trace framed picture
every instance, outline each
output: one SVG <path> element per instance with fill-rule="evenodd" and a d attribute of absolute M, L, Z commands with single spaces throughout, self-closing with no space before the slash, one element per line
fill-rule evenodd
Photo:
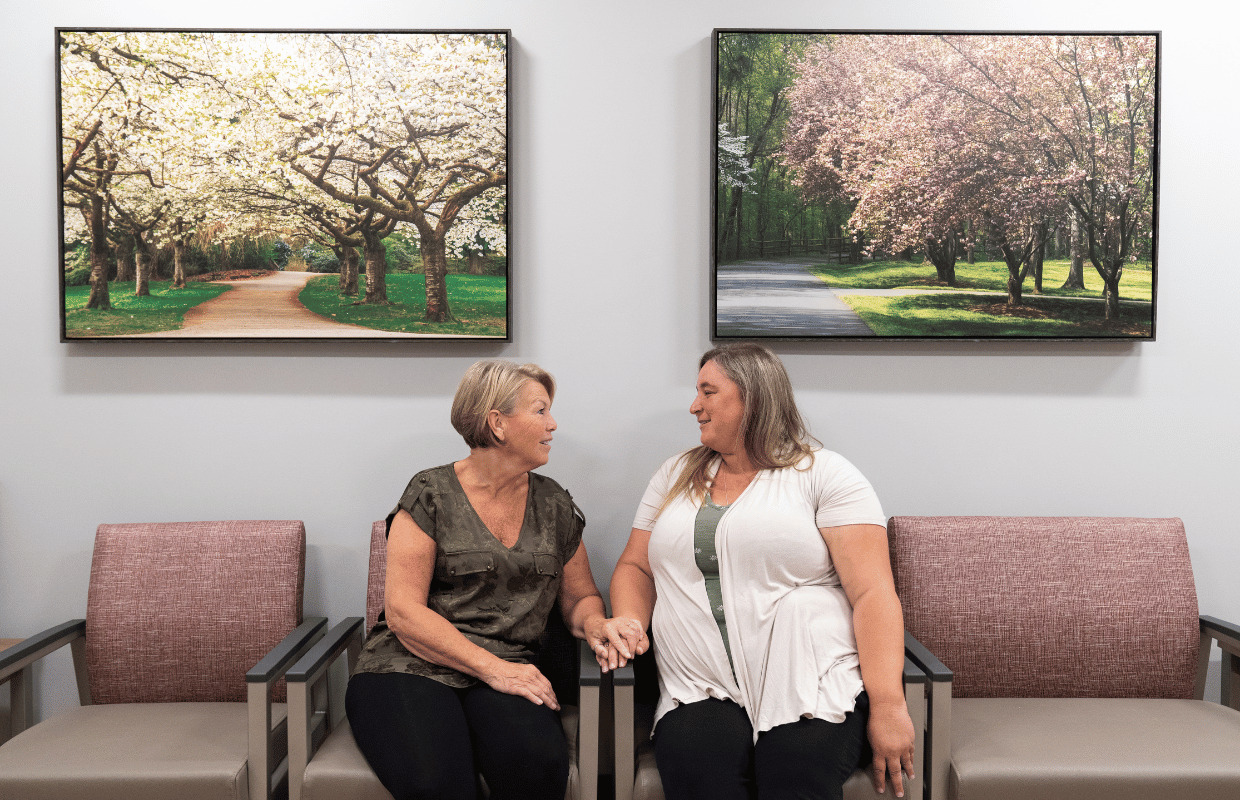
<path fill-rule="evenodd" d="M 322 339 L 511 339 L 508 202 L 509 31 L 391 31 L 56 29 L 61 237 L 61 340 L 144 339 L 271 340 Z"/>
<path fill-rule="evenodd" d="M 714 32 L 714 136 L 712 334 L 714 339 L 975 340 L 1151 340 L 1155 337 L 1160 33 L 1041 33 L 751 30 L 720 29 Z"/>

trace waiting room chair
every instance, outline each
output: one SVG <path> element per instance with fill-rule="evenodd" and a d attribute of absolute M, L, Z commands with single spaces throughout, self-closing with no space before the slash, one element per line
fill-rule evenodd
<path fill-rule="evenodd" d="M 651 636 L 652 648 L 612 673 L 614 698 L 615 800 L 664 800 L 665 796 L 650 738 L 653 726 L 654 711 L 658 698 L 658 677 L 654 654 L 657 644 Z M 922 771 L 923 736 L 926 722 L 926 694 L 930 685 L 927 674 L 906 657 L 904 677 L 905 696 L 916 733 L 913 779 L 904 778 L 905 798 L 920 800 L 923 794 Z M 870 771 L 864 768 L 856 770 L 843 787 L 845 800 L 895 797 L 891 787 L 882 795 L 875 792 Z"/>
<path fill-rule="evenodd" d="M 290 800 L 393 800 L 355 745 L 344 709 L 345 674 L 354 668 L 363 640 L 363 618 L 350 617 L 337 624 L 288 672 L 289 706 Z M 571 636 L 556 607 L 551 614 L 537 664 L 551 683 L 562 708 L 560 715 L 569 744 L 570 770 L 566 800 L 597 800 L 601 671 L 587 647 Z M 385 520 L 374 522 L 371 530 L 365 630 L 373 628 L 383 607 L 387 556 Z M 347 669 L 337 666 L 342 655 Z"/>
<path fill-rule="evenodd" d="M 0 797 L 10 800 L 143 800 L 147 798 L 266 800 L 283 777 L 286 747 L 285 712 L 276 685 L 285 670 L 323 634 L 325 619 L 301 620 L 306 533 L 301 521 L 228 521 L 98 526 L 88 589 L 86 617 L 56 626 L 4 652 L 0 660 L 0 681 L 15 680 L 22 707 L 28 707 L 32 664 L 67 643 L 72 651 L 81 705 L 25 728 L 0 747 Z"/>
<path fill-rule="evenodd" d="M 985 517 L 896 517 L 888 525 L 891 559 L 908 631 L 953 671 L 951 693 L 931 699 L 931 736 L 951 747 L 932 748 L 926 767 L 932 800 L 1109 800 L 1168 800 L 1172 798 L 1240 799 L 1240 628 L 1199 614 L 1184 525 L 1177 519 Z M 1212 640 L 1224 649 L 1223 705 L 1204 702 L 1205 673 Z"/>

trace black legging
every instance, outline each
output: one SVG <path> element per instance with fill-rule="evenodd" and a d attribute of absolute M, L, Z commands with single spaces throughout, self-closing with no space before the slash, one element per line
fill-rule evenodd
<path fill-rule="evenodd" d="M 761 733 L 754 745 L 752 727 L 746 711 L 732 701 L 710 699 L 678 706 L 661 717 L 655 730 L 654 749 L 665 796 L 670 800 L 794 800 L 841 800 L 843 784 L 861 763 L 868 750 L 866 735 L 869 701 L 864 692 L 858 697 L 856 710 L 839 723 L 804 718 Z"/>
<path fill-rule="evenodd" d="M 476 800 L 476 773 L 482 773 L 493 800 L 562 800 L 565 795 L 569 765 L 567 745 L 558 715 L 548 707 L 537 705 L 522 697 L 501 693 L 481 683 L 466 689 L 454 689 L 427 678 L 400 673 L 360 674 L 351 677 L 346 694 L 346 711 L 357 746 L 395 800 Z"/>

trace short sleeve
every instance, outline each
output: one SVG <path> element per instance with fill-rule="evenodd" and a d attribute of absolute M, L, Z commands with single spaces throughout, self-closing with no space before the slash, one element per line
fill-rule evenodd
<path fill-rule="evenodd" d="M 584 529 L 586 522 L 584 514 L 566 490 L 569 511 L 567 523 L 563 527 L 560 537 L 560 557 L 562 563 L 567 563 L 576 553 L 581 543 Z"/>
<path fill-rule="evenodd" d="M 632 527 L 639 530 L 651 531 L 658 517 L 668 493 L 674 481 L 675 471 L 686 454 L 682 453 L 666 460 L 651 478 L 640 502 Z"/>
<path fill-rule="evenodd" d="M 811 479 L 815 508 L 815 525 L 820 528 L 859 524 L 874 524 L 886 527 L 886 519 L 876 493 L 870 483 L 852 463 L 837 453 L 822 450 L 815 453 Z"/>
<path fill-rule="evenodd" d="M 386 521 L 388 535 L 395 516 L 401 510 L 407 511 L 421 530 L 433 539 L 437 538 L 436 533 L 437 505 L 433 482 L 425 471 L 416 475 L 409 482 L 397 505 L 388 515 Z"/>

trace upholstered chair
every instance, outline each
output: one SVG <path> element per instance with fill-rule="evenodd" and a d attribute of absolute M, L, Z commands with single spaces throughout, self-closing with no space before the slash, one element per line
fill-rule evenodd
<path fill-rule="evenodd" d="M 926 766 L 931 800 L 1103 800 L 1240 799 L 1240 628 L 1200 615 L 1185 530 L 1180 519 L 983 517 L 892 517 L 888 527 L 892 564 L 908 630 L 953 672 L 951 692 L 931 699 L 933 740 Z M 1213 640 L 1224 649 L 1223 704 L 1204 702 L 1205 672 Z"/>
<path fill-rule="evenodd" d="M 8 678 L 29 693 L 32 664 L 67 643 L 73 652 L 81 704 L 22 730 L 0 748 L 0 797 L 16 800 L 143 800 L 147 798 L 266 800 L 286 769 L 283 687 L 276 684 L 283 672 L 323 634 L 325 619 L 301 620 L 306 533 L 301 521 L 227 521 L 153 524 L 100 525 L 95 540 L 85 618 L 64 623 L 5 651 L 0 660 L 0 682 Z M 16 701 L 25 708 L 28 696 Z"/>
<path fill-rule="evenodd" d="M 344 710 L 344 693 L 348 673 L 356 662 L 363 638 L 363 618 L 353 617 L 338 622 L 288 673 L 289 703 L 290 800 L 392 800 L 356 746 Z M 566 800 L 593 800 L 597 797 L 601 673 L 588 649 L 570 635 L 556 607 L 552 612 L 537 665 L 553 686 L 562 707 L 560 715 L 569 745 L 570 771 Z M 371 630 L 383 608 L 387 556 L 385 520 L 372 523 L 366 602 L 365 630 Z M 487 788 L 479 778 L 483 797 Z"/>

